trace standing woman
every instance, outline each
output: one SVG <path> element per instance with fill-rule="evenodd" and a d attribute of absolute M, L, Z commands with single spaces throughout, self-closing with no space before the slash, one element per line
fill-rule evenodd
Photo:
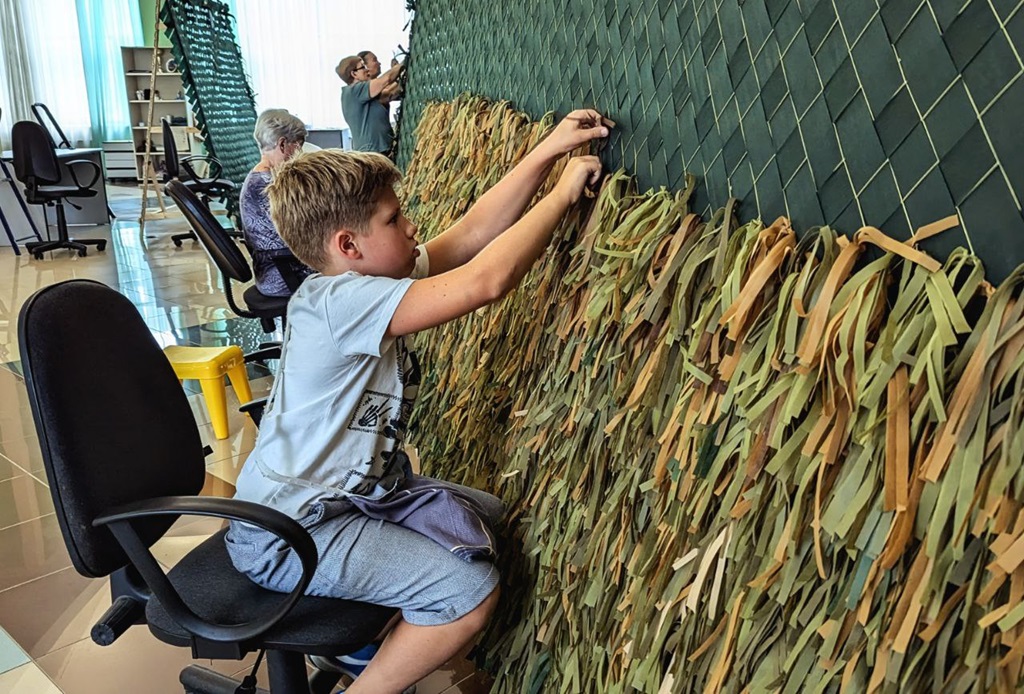
<path fill-rule="evenodd" d="M 281 238 L 271 218 L 269 204 L 265 190 L 271 179 L 273 170 L 302 150 L 307 132 L 303 122 L 284 109 L 269 109 L 260 114 L 253 134 L 261 152 L 261 159 L 247 176 L 243 184 L 239 201 L 243 233 L 252 256 L 256 287 L 261 294 L 278 297 L 292 295 L 294 288 L 289 287 L 278 266 L 283 265 L 287 273 L 300 281 L 313 272 L 294 256 Z"/>

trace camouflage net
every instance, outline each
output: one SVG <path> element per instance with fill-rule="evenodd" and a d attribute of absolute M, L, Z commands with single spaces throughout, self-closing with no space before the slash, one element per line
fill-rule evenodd
<path fill-rule="evenodd" d="M 1024 658 L 1024 336 L 1023 267 L 993 290 L 978 259 L 960 248 L 943 265 L 916 248 L 916 243 L 957 223 L 954 217 L 923 228 L 903 243 L 867 226 L 849 240 L 825 226 L 795 234 L 787 220 L 737 222 L 733 200 L 705 221 L 691 211 L 692 176 L 681 192 L 639 192 L 622 172 L 609 175 L 595 200 L 565 220 L 547 254 L 507 300 L 419 337 L 426 368 L 413 432 L 427 473 L 498 493 L 511 509 L 502 550 L 503 603 L 483 644 L 497 692 L 1020 691 Z M 552 127 L 550 116 L 536 124 L 502 103 L 464 96 L 425 109 L 402 193 L 426 239 L 449 226 Z"/>

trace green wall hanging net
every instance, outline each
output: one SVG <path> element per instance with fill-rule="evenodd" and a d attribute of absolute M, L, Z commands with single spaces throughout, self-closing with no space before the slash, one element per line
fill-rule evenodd
<path fill-rule="evenodd" d="M 181 71 L 187 97 L 195 115 L 196 125 L 210 154 L 218 159 L 223 167 L 222 175 L 237 185 L 226 204 L 230 214 L 236 212 L 241 184 L 261 157 L 253 137 L 256 119 L 253 93 L 248 83 L 227 4 L 209 0 L 165 0 L 159 15 L 172 45 L 172 51 Z"/>
<path fill-rule="evenodd" d="M 679 192 L 638 193 L 635 181 L 620 172 L 609 175 L 591 208 L 570 214 L 523 285 L 505 300 L 417 338 L 426 368 L 412 431 L 427 473 L 498 493 L 510 507 L 501 559 L 503 602 L 482 647 L 500 694 L 525 692 L 1020 691 L 1024 676 L 1024 265 L 993 289 L 977 256 L 957 248 L 941 263 L 918 247 L 955 229 L 955 217 L 920 229 L 905 243 L 867 227 L 848 240 L 828 227 L 794 228 L 787 219 L 743 221 L 733 200 L 707 216 L 694 212 L 694 178 L 685 178 Z M 402 189 L 407 208 L 427 239 L 456 220 L 551 128 L 552 117 L 534 122 L 505 103 L 462 97 L 424 108 Z"/>
<path fill-rule="evenodd" d="M 403 115 L 401 162 L 410 161 L 414 129 L 426 103 L 467 92 L 510 101 L 535 119 L 551 109 L 563 113 L 584 106 L 597 108 L 620 125 L 604 156 L 608 169 L 624 168 L 646 187 L 682 188 L 688 171 L 699 179 L 691 205 L 705 215 L 737 196 L 744 214 L 770 219 L 787 214 L 801 230 L 825 223 L 848 235 L 868 223 L 899 239 L 908 239 L 913 228 L 958 212 L 964 225 L 924 244 L 942 258 L 959 245 L 971 248 L 985 260 L 990 278 L 1001 281 L 1024 257 L 1024 144 L 1019 125 L 1024 106 L 1024 13 L 1019 2 L 924 0 L 599 0 L 595 2 L 418 0 L 412 31 L 411 62 Z"/>

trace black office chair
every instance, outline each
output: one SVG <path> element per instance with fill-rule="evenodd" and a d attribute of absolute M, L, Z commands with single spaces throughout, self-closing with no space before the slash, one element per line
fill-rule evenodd
<path fill-rule="evenodd" d="M 39 289 L 22 307 L 18 328 L 21 358 L 32 411 L 61 533 L 76 571 L 89 578 L 111 577 L 112 606 L 91 631 L 94 642 L 107 647 L 132 625 L 145 623 L 156 638 L 172 645 L 191 648 L 194 658 L 237 660 L 254 651 L 267 651 L 271 694 L 327 694 L 340 679 L 337 673 L 318 671 L 308 680 L 303 655 L 329 655 L 352 652 L 373 640 L 396 613 L 395 609 L 358 602 L 302 596 L 318 564 L 316 545 L 299 524 L 274 509 L 238 500 L 197 496 L 204 484 L 205 464 L 199 432 L 185 394 L 165 356 L 135 307 L 121 294 L 92 280 L 71 280 Z M 302 560 L 303 577 L 288 595 L 262 589 L 233 568 L 220 531 L 201 544 L 165 574 L 149 549 L 181 514 L 239 520 L 268 529 L 284 539 Z M 257 689 L 238 689 L 239 682 L 194 664 L 183 670 L 179 679 L 188 693 L 226 694 Z M 67 359 L 67 345 L 75 344 L 76 360 Z"/>
<path fill-rule="evenodd" d="M 192 155 L 178 160 L 177 145 L 169 118 L 165 117 L 161 120 L 162 126 L 162 137 L 165 168 L 164 184 L 177 179 L 199 196 L 203 203 L 209 207 L 211 199 L 223 199 L 236 188 L 233 182 L 225 178 L 221 178 L 222 166 L 216 157 L 201 155 Z M 207 161 L 210 167 L 209 176 L 203 177 L 196 172 L 193 164 L 199 161 Z M 197 240 L 194 232 L 171 236 L 176 247 L 181 247 L 183 241 L 188 239 Z M 234 230 L 228 230 L 229 237 L 242 238 L 241 232 Z"/>
<path fill-rule="evenodd" d="M 31 121 L 21 121 L 14 124 L 12 131 L 12 145 L 16 178 L 25 185 L 25 200 L 31 204 L 56 205 L 56 212 L 58 240 L 26 243 L 26 249 L 37 259 L 42 259 L 44 252 L 62 248 L 76 250 L 81 257 L 87 256 L 87 245 L 95 245 L 99 251 L 104 251 L 107 241 L 103 239 L 73 239 L 69 237 L 64 205 L 65 199 L 94 197 L 97 193 L 92 188 L 103 172 L 95 162 L 84 160 L 74 160 L 66 162 L 74 185 L 61 185 L 61 166 L 54 150 L 50 136 L 43 126 Z M 84 185 L 79 181 L 74 168 L 80 165 L 86 165 L 93 168 L 93 178 Z"/>
<path fill-rule="evenodd" d="M 0 185 L 10 184 L 14 195 L 32 230 L 33 235 L 20 238 L 16 238 L 1 205 L 0 207 L 0 223 L 4 228 L 7 237 L 15 255 L 20 256 L 21 252 L 18 243 L 32 237 L 41 242 L 42 238 L 37 228 L 34 220 L 24 200 L 18 192 L 15 180 L 11 175 L 4 159 L 0 156 Z M 0 108 L 0 120 L 2 120 L 2 108 Z"/>
<path fill-rule="evenodd" d="M 46 131 L 49 136 L 54 149 L 74 149 L 69 139 L 46 104 L 41 102 L 37 102 L 30 105 L 35 119 Z M 109 218 L 112 222 L 116 217 L 108 204 L 106 210 Z M 53 137 L 51 129 L 55 130 L 60 139 L 58 140 Z"/>
<path fill-rule="evenodd" d="M 264 331 L 270 333 L 276 329 L 275 319 L 279 317 L 285 320 L 289 297 L 273 297 L 264 295 L 254 286 L 244 290 L 243 297 L 245 309 L 238 305 L 232 292 L 231 281 L 246 283 L 254 277 L 248 261 L 215 216 L 183 182 L 174 180 L 167 184 L 165 190 L 182 212 L 208 254 L 223 276 L 225 293 L 229 306 L 237 315 L 247 318 L 258 318 Z M 296 281 L 293 277 L 288 283 Z"/>

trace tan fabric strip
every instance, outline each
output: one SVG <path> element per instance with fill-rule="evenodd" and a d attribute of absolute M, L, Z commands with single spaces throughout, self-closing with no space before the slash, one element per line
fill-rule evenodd
<path fill-rule="evenodd" d="M 856 240 L 870 242 L 888 252 L 893 253 L 922 266 L 932 272 L 936 272 L 941 269 L 941 265 L 938 261 L 906 244 L 891 238 L 874 227 L 865 227 L 856 233 Z"/>
<path fill-rule="evenodd" d="M 849 276 L 856 261 L 862 250 L 862 245 L 852 242 L 843 248 L 832 267 L 816 302 L 811 310 L 806 329 L 798 349 L 799 362 L 805 367 L 810 367 L 814 362 L 820 346 L 823 332 L 827 324 L 832 303 L 839 286 L 843 284 Z"/>
<path fill-rule="evenodd" d="M 921 227 L 911 236 L 907 243 L 910 245 L 915 245 L 921 241 L 960 225 L 959 216 L 955 214 L 945 218 Z"/>

